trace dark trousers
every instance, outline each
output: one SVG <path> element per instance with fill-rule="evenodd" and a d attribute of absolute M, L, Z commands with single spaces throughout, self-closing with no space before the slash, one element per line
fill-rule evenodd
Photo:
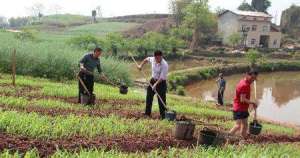
<path fill-rule="evenodd" d="M 218 91 L 218 104 L 223 105 L 224 105 L 223 99 L 224 95 L 224 90 L 220 89 Z"/>
<path fill-rule="evenodd" d="M 82 72 L 81 73 L 80 71 L 79 76 L 82 80 L 86 86 L 88 90 L 91 95 L 93 94 L 94 86 L 94 77 L 93 75 L 89 75 Z M 79 80 L 79 88 L 78 103 L 81 103 L 81 94 L 85 94 L 86 95 L 88 94 L 80 82 Z"/>
<path fill-rule="evenodd" d="M 146 103 L 146 107 L 145 114 L 149 116 L 151 115 L 153 100 L 155 93 L 152 89 L 151 86 L 148 86 L 147 90 Z M 160 96 L 165 104 L 166 104 L 166 99 L 167 85 L 166 81 L 162 81 L 158 86 L 157 84 L 156 90 L 157 92 Z M 161 101 L 157 96 L 159 106 L 160 114 L 161 118 L 164 119 L 165 117 L 165 113 L 166 109 L 162 102 Z M 156 80 L 152 79 L 151 80 L 150 82 L 152 86 L 153 85 L 155 84 Z"/>

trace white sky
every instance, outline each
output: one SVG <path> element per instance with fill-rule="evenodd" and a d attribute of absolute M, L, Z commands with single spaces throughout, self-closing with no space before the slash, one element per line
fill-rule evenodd
<path fill-rule="evenodd" d="M 61 13 L 66 13 L 79 14 L 90 15 L 92 9 L 94 9 L 97 5 L 101 5 L 104 17 L 118 16 L 125 15 L 147 13 L 169 13 L 169 0 L 0 0 L 0 16 L 12 17 L 21 16 L 26 16 L 31 13 L 29 9 L 33 4 L 37 3 L 41 3 L 45 6 L 46 10 L 46 14 L 53 13 L 53 6 L 58 5 L 62 7 Z M 281 11 L 287 8 L 292 4 L 300 5 L 300 0 L 272 0 L 272 8 L 269 9 L 270 14 L 274 16 L 279 15 L 277 20 L 279 23 Z M 219 7 L 232 10 L 236 9 L 237 7 L 243 0 L 210 0 L 210 5 L 212 10 Z M 250 2 L 252 0 L 246 0 Z"/>

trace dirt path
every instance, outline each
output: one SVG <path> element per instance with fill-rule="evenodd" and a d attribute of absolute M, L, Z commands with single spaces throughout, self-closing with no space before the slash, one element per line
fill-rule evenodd
<path fill-rule="evenodd" d="M 34 148 L 37 149 L 41 157 L 49 156 L 55 153 L 56 149 L 66 150 L 72 152 L 76 152 L 82 148 L 84 149 L 103 148 L 108 150 L 116 148 L 124 152 L 138 152 L 136 151 L 144 152 L 148 152 L 152 150 L 160 148 L 166 150 L 170 147 L 183 148 L 187 148 L 191 147 L 196 144 L 196 140 L 190 141 L 183 141 L 175 140 L 172 135 L 154 135 L 142 137 L 136 136 L 126 136 L 113 138 L 99 137 L 91 139 L 76 136 L 71 138 L 59 139 L 51 139 L 47 140 L 35 139 L 28 138 L 26 137 L 16 136 L 4 133 L 0 133 L 0 151 L 7 149 L 13 151 L 18 151 L 24 153 Z"/>
<path fill-rule="evenodd" d="M 53 116 L 51 117 L 60 116 L 67 116 L 71 114 L 73 114 L 77 116 L 81 116 L 100 117 L 107 117 L 112 114 L 122 117 L 130 119 L 136 119 L 136 120 L 145 118 L 142 112 L 140 111 L 134 110 L 118 109 L 120 108 L 112 109 L 78 109 L 58 108 L 46 108 L 34 106 L 18 107 L 9 106 L 5 105 L 0 105 L 0 109 L 4 111 L 14 111 L 30 113 L 34 112 L 39 114 L 42 115 Z M 155 112 L 157 113 L 153 113 L 151 119 L 158 119 L 160 118 L 159 113 Z"/>

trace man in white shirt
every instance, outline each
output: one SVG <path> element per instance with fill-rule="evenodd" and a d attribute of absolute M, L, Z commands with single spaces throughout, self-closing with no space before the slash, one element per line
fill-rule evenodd
<path fill-rule="evenodd" d="M 147 63 L 151 63 L 152 73 L 152 77 L 150 81 L 151 85 L 152 86 L 149 85 L 147 89 L 146 106 L 145 115 L 147 116 L 151 116 L 153 98 L 155 94 L 155 91 L 159 94 L 164 104 L 163 104 L 159 98 L 158 97 L 158 102 L 160 111 L 161 119 L 165 119 L 165 114 L 166 108 L 164 105 L 166 105 L 166 100 L 167 84 L 166 79 L 167 81 L 168 67 L 168 63 L 163 59 L 163 55 L 161 51 L 160 52 L 159 50 L 154 52 L 154 57 L 149 57 L 143 60 L 143 61 L 139 66 L 138 64 L 138 69 L 142 70 L 143 66 Z"/>

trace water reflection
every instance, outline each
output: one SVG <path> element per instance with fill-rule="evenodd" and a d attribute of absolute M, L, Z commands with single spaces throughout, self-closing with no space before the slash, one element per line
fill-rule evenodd
<path fill-rule="evenodd" d="M 293 123 L 300 125 L 300 72 L 278 72 L 277 73 L 265 74 L 261 74 L 258 79 L 257 86 L 257 92 L 258 100 L 260 104 L 258 111 L 258 116 L 262 117 L 276 121 L 284 122 Z M 194 97 L 200 97 L 206 100 L 216 100 L 217 92 L 217 88 L 216 84 L 214 80 L 205 81 L 198 83 L 193 84 L 186 87 L 187 94 Z M 227 88 L 225 94 L 225 102 L 232 102 L 232 99 L 235 93 L 235 86 L 243 76 L 241 75 L 234 75 L 229 77 L 224 77 L 227 81 Z M 254 97 L 254 89 L 251 91 L 253 92 L 252 96 Z"/>

